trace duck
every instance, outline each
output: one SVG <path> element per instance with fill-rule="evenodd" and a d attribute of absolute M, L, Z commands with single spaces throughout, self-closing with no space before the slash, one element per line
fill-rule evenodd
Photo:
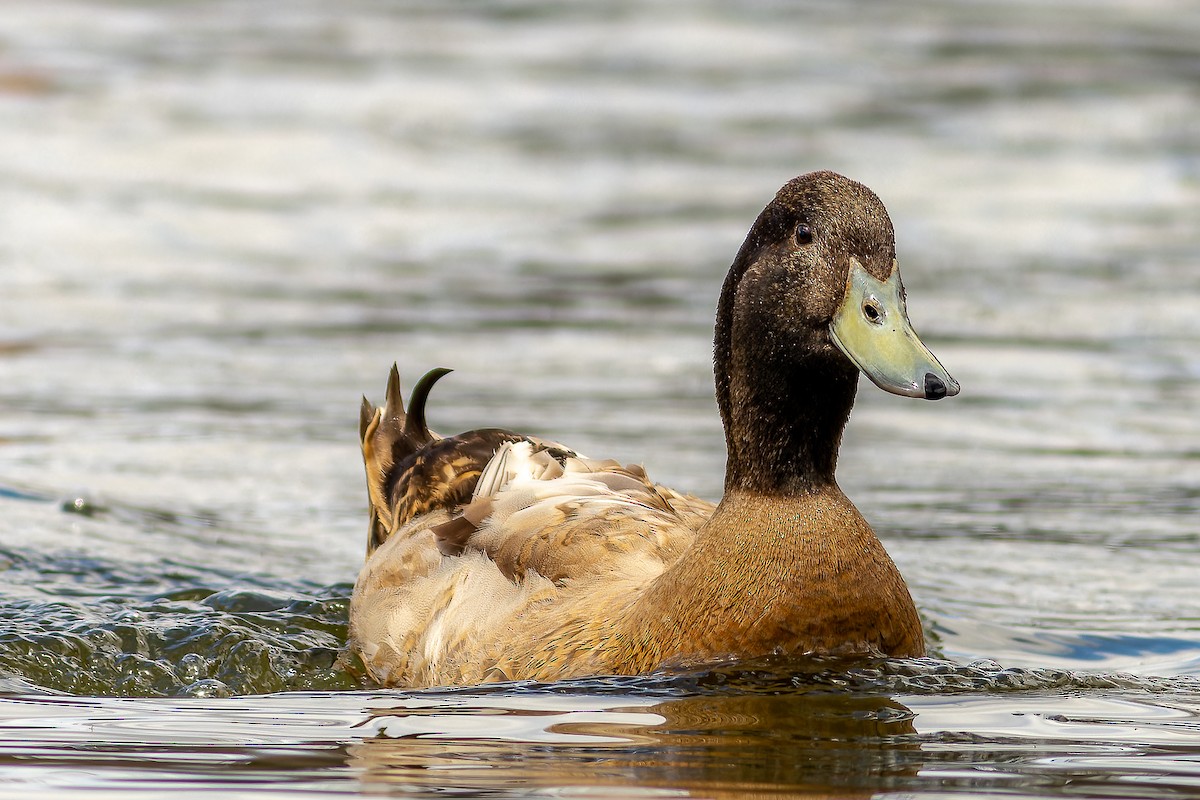
<path fill-rule="evenodd" d="M 723 282 L 716 310 L 714 345 L 715 394 L 727 445 L 723 495 L 716 504 L 656 483 L 640 465 L 589 458 L 558 442 L 495 427 L 442 436 L 429 429 L 425 410 L 431 389 L 449 370 L 431 370 L 415 384 L 406 407 L 394 364 L 381 408 L 363 398 L 359 430 L 369 498 L 368 553 L 351 595 L 347 646 L 368 680 L 380 686 L 413 688 L 644 674 L 780 656 L 920 657 L 926 648 L 922 624 L 906 583 L 877 536 L 834 479 L 839 447 L 862 372 L 878 387 L 895 395 L 934 400 L 958 394 L 960 387 L 915 333 L 909 321 L 890 217 L 878 196 L 864 185 L 832 171 L 817 171 L 787 181 L 754 221 Z"/>

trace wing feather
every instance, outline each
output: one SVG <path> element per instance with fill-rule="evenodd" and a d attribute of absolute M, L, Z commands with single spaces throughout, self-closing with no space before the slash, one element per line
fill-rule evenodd
<path fill-rule="evenodd" d="M 693 540 L 700 501 L 684 503 L 681 495 L 666 492 L 648 480 L 642 467 L 626 467 L 615 461 L 602 461 L 573 457 L 557 462 L 522 442 L 504 444 L 487 467 L 463 516 L 478 528 L 462 543 L 489 556 L 505 576 L 518 582 L 532 571 L 556 583 L 598 575 L 617 575 L 631 559 L 659 564 L 659 571 L 674 561 Z M 643 573 L 646 564 L 639 564 L 636 570 Z M 684 507 L 683 514 L 672 501 Z"/>

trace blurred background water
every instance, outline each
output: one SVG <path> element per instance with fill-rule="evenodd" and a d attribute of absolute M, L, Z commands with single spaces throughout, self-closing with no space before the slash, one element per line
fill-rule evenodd
<path fill-rule="evenodd" d="M 1187 1 L 652 2 L 566 5 L 537 2 L 6 2 L 0 15 L 0 731 L 0 794 L 295 794 L 690 796 L 1192 796 L 1200 787 L 1200 129 L 1200 9 Z M 838 478 L 898 560 L 922 611 L 936 658 L 836 669 L 769 664 L 699 675 L 414 693 L 370 693 L 337 669 L 348 595 L 365 547 L 365 500 L 356 437 L 359 395 L 378 401 L 393 359 L 409 382 L 431 366 L 455 367 L 431 400 L 431 423 L 444 431 L 491 424 L 552 436 L 590 454 L 643 463 L 659 481 L 718 497 L 724 456 L 711 385 L 711 323 L 721 279 L 754 216 L 787 178 L 819 167 L 839 170 L 873 187 L 892 211 L 914 324 L 964 388 L 943 404 L 912 403 L 864 385 L 846 439 Z"/>

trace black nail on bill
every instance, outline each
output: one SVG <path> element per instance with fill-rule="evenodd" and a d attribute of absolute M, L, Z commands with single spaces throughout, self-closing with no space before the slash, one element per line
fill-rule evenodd
<path fill-rule="evenodd" d="M 942 380 L 932 373 L 926 373 L 924 383 L 925 399 L 932 400 L 936 400 L 944 398 L 947 393 L 947 388 L 945 384 Z"/>

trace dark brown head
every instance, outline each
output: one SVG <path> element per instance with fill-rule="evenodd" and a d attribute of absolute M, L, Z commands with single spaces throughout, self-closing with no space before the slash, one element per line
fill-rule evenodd
<path fill-rule="evenodd" d="M 893 226 L 881 201 L 869 188 L 836 173 L 823 171 L 803 175 L 787 183 L 755 221 L 726 278 L 718 309 L 715 348 L 717 395 L 727 433 L 732 468 L 739 459 L 762 461 L 765 469 L 781 469 L 780 460 L 801 458 L 803 468 L 832 477 L 838 441 L 851 405 L 859 369 L 884 389 L 899 394 L 934 399 L 958 393 L 958 386 L 912 332 L 904 306 L 904 294 L 896 264 Z"/>

